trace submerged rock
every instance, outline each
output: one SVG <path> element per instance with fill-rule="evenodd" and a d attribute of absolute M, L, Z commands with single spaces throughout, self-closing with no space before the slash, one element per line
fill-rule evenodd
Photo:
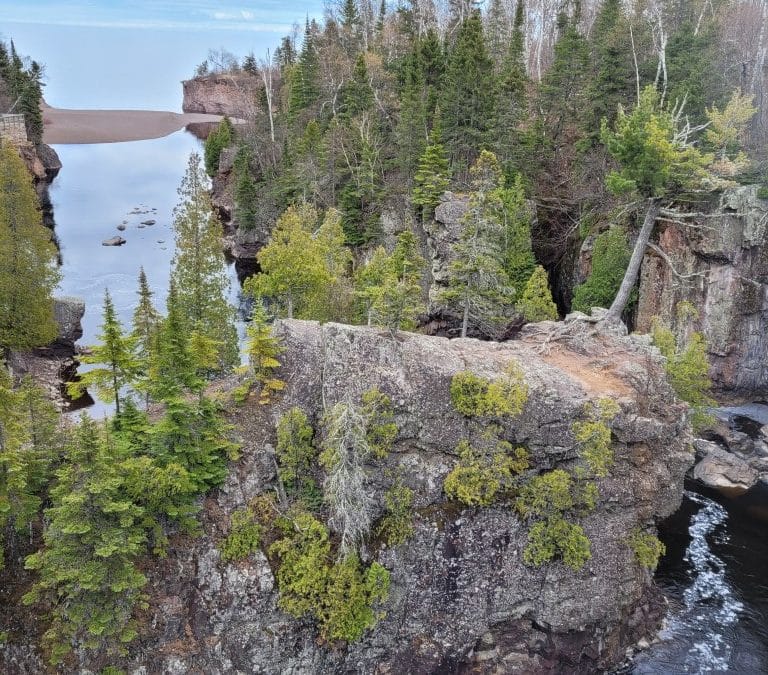
<path fill-rule="evenodd" d="M 120 236 L 116 236 L 109 238 L 102 241 L 102 246 L 121 246 L 128 242 L 122 237 Z"/>

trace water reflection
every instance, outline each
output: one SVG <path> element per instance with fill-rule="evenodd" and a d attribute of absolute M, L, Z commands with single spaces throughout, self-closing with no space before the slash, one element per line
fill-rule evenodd
<path fill-rule="evenodd" d="M 81 297 L 86 304 L 81 345 L 95 344 L 99 330 L 104 289 L 109 289 L 119 317 L 125 326 L 129 325 L 136 302 L 137 279 L 140 267 L 144 266 L 158 308 L 163 310 L 174 249 L 172 213 L 179 199 L 177 192 L 191 151 L 201 152 L 201 143 L 190 133 L 181 131 L 160 139 L 112 144 L 54 146 L 64 165 L 51 190 L 62 260 L 62 279 L 59 289 L 60 294 Z M 230 263 L 231 300 L 235 307 L 240 307 L 239 285 L 234 265 Z M 122 235 L 128 243 L 118 247 L 103 246 L 102 241 L 116 235 Z M 109 406 L 97 404 L 88 412 L 98 417 L 109 411 Z M 155 224 L 142 226 L 142 221 L 155 220 Z M 116 227 L 124 223 L 126 229 L 120 232 Z"/>

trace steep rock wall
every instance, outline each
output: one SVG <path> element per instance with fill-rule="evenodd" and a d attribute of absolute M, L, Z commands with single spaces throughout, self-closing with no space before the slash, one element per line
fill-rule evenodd
<path fill-rule="evenodd" d="M 701 330 L 708 340 L 712 379 L 717 389 L 739 395 L 750 396 L 768 392 L 768 242 L 768 201 L 758 199 L 758 186 L 743 186 L 725 191 L 711 208 L 703 210 L 701 215 L 686 220 L 686 224 L 660 222 L 658 245 L 669 261 L 650 249 L 643 262 L 636 324 L 639 331 L 647 333 L 655 316 L 660 317 L 682 334 L 692 330 Z M 676 308 L 682 300 L 690 303 L 699 311 L 698 319 L 678 318 Z"/>
<path fill-rule="evenodd" d="M 246 73 L 234 73 L 232 74 L 217 74 L 194 78 L 182 82 L 183 90 L 182 110 L 186 113 L 201 113 L 223 115 L 227 115 L 234 118 L 247 118 L 252 116 L 254 103 L 254 96 L 260 85 L 260 81 L 256 76 Z"/>
<path fill-rule="evenodd" d="M 630 531 L 674 512 L 680 503 L 683 474 L 691 463 L 684 406 L 677 404 L 664 379 L 660 359 L 643 338 L 609 335 L 585 321 L 527 326 L 520 341 L 502 344 L 402 334 L 396 337 L 373 329 L 287 320 L 277 326 L 285 347 L 279 374 L 287 384 L 282 398 L 273 405 L 233 407 L 231 419 L 243 443 L 243 454 L 220 491 L 205 501 L 203 539 L 174 542 L 168 558 L 148 566 L 150 607 L 142 616 L 142 637 L 126 660 L 100 660 L 83 654 L 79 672 L 91 672 L 111 663 L 133 673 L 405 673 L 594 672 L 623 660 L 626 648 L 655 631 L 664 610 L 648 573 L 638 566 L 626 541 Z M 399 432 L 392 453 L 369 476 L 379 515 L 383 513 L 383 495 L 396 471 L 414 492 L 414 537 L 394 549 L 372 540 L 367 550 L 392 572 L 385 617 L 358 642 L 347 647 L 320 644 L 312 622 L 295 620 L 278 609 L 274 568 L 262 551 L 236 563 L 223 563 L 217 545 L 225 534 L 232 511 L 275 486 L 275 422 L 292 406 L 300 406 L 315 424 L 336 401 L 354 400 L 373 386 L 392 397 Z M 466 369 L 494 380 L 512 360 L 523 369 L 530 392 L 522 414 L 504 425 L 503 437 L 530 450 L 534 472 L 570 464 L 578 453 L 570 424 L 582 415 L 585 402 L 607 395 L 617 400 L 623 410 L 612 425 L 616 464 L 601 483 L 598 509 L 580 521 L 591 541 L 592 559 L 578 573 L 557 562 L 536 569 L 521 562 L 528 529 L 506 503 L 487 508 L 465 508 L 446 499 L 441 485 L 455 463 L 458 440 L 481 432 L 453 409 L 448 391 L 453 374 Z M 13 664 L 14 672 L 37 672 L 36 651 L 19 645 L 0 653 L 0 666 Z"/>

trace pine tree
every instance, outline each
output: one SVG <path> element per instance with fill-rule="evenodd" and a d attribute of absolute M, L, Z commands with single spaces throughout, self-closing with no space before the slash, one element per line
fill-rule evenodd
<path fill-rule="evenodd" d="M 482 23 L 478 10 L 473 12 L 460 26 L 455 44 L 448 57 L 448 62 L 440 105 L 442 114 L 444 140 L 455 168 L 468 167 L 477 156 L 478 151 L 491 142 L 490 133 L 494 126 L 496 108 L 493 63 L 486 53 Z"/>
<path fill-rule="evenodd" d="M 416 318 L 424 309 L 421 285 L 426 264 L 418 249 L 418 241 L 411 230 L 406 230 L 399 235 L 396 247 L 389 258 L 381 287 L 375 298 L 373 309 L 373 319 L 376 324 L 388 328 L 394 335 L 399 329 L 410 330 L 416 327 Z"/>
<path fill-rule="evenodd" d="M 0 349 L 27 349 L 47 344 L 55 338 L 58 329 L 54 319 L 52 293 L 60 277 L 56 264 L 56 251 L 51 239 L 51 233 L 42 223 L 36 196 L 29 173 L 12 145 L 5 143 L 0 146 Z"/>
<path fill-rule="evenodd" d="M 553 301 L 546 272 L 542 266 L 537 266 L 527 283 L 521 298 L 517 304 L 516 308 L 528 322 L 534 322 L 558 319 L 557 307 Z"/>
<path fill-rule="evenodd" d="M 221 225 L 212 207 L 205 175 L 200 166 L 199 156 L 193 153 L 189 159 L 188 168 L 178 192 L 182 200 L 174 211 L 174 227 L 176 239 L 176 253 L 173 260 L 171 276 L 174 282 L 182 314 L 186 317 L 188 328 L 198 330 L 206 337 L 219 344 L 219 371 L 225 371 L 239 362 L 238 340 L 234 320 L 234 309 L 228 302 L 229 281 L 221 248 Z"/>
<path fill-rule="evenodd" d="M 47 600 L 52 624 L 44 639 L 51 649 L 51 660 L 55 663 L 75 647 L 104 648 L 114 640 L 123 646 L 138 635 L 132 617 L 134 608 L 142 599 L 141 590 L 147 580 L 135 565 L 145 549 L 147 538 L 142 525 L 143 509 L 126 497 L 118 459 L 112 455 L 101 430 L 93 421 L 83 417 L 68 448 L 68 460 L 57 473 L 57 483 L 51 491 L 52 507 L 46 510 L 48 525 L 44 533 L 45 547 L 26 559 L 26 568 L 38 571 L 38 580 L 32 590 L 23 597 L 25 605 Z"/>
<path fill-rule="evenodd" d="M 414 177 L 414 184 L 412 200 L 415 206 L 421 207 L 422 222 L 428 220 L 439 203 L 442 196 L 450 184 L 450 175 L 449 164 L 442 141 L 438 110 L 429 138 L 429 142 L 420 159 L 418 167 Z"/>
<path fill-rule="evenodd" d="M 389 264 L 389 257 L 383 246 L 379 246 L 373 252 L 372 256 L 365 264 L 358 268 L 355 278 L 355 295 L 362 308 L 361 314 L 368 326 L 372 326 L 374 308 L 385 280 Z"/>
<path fill-rule="evenodd" d="M 136 341 L 132 336 L 124 334 L 109 292 L 105 290 L 101 332 L 98 337 L 101 343 L 90 347 L 91 353 L 80 358 L 83 363 L 102 365 L 79 375 L 80 379 L 67 385 L 70 395 L 74 397 L 80 396 L 86 388 L 93 387 L 98 397 L 105 402 L 114 401 L 116 415 L 120 414 L 121 390 L 135 381 L 139 368 L 139 361 L 135 353 Z"/>
<path fill-rule="evenodd" d="M 466 336 L 471 321 L 487 333 L 494 334 L 505 321 L 513 301 L 513 291 L 505 267 L 505 224 L 502 217 L 503 207 L 498 188 L 503 187 L 503 179 L 498 161 L 494 154 L 483 150 L 471 171 L 473 179 L 473 190 L 464 219 L 464 227 L 459 242 L 453 247 L 454 259 L 449 268 L 448 288 L 441 293 L 441 300 L 450 308 L 458 310 L 461 316 L 461 338 Z"/>

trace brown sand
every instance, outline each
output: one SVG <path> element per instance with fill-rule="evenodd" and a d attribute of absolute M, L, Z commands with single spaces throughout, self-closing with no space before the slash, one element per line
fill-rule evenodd
<path fill-rule="evenodd" d="M 183 114 L 159 111 L 113 110 L 77 110 L 61 109 L 43 106 L 44 130 L 43 141 L 48 144 L 76 144 L 107 143 L 158 138 L 166 136 L 194 123 L 219 122 L 222 118 L 218 115 L 187 113 Z"/>

